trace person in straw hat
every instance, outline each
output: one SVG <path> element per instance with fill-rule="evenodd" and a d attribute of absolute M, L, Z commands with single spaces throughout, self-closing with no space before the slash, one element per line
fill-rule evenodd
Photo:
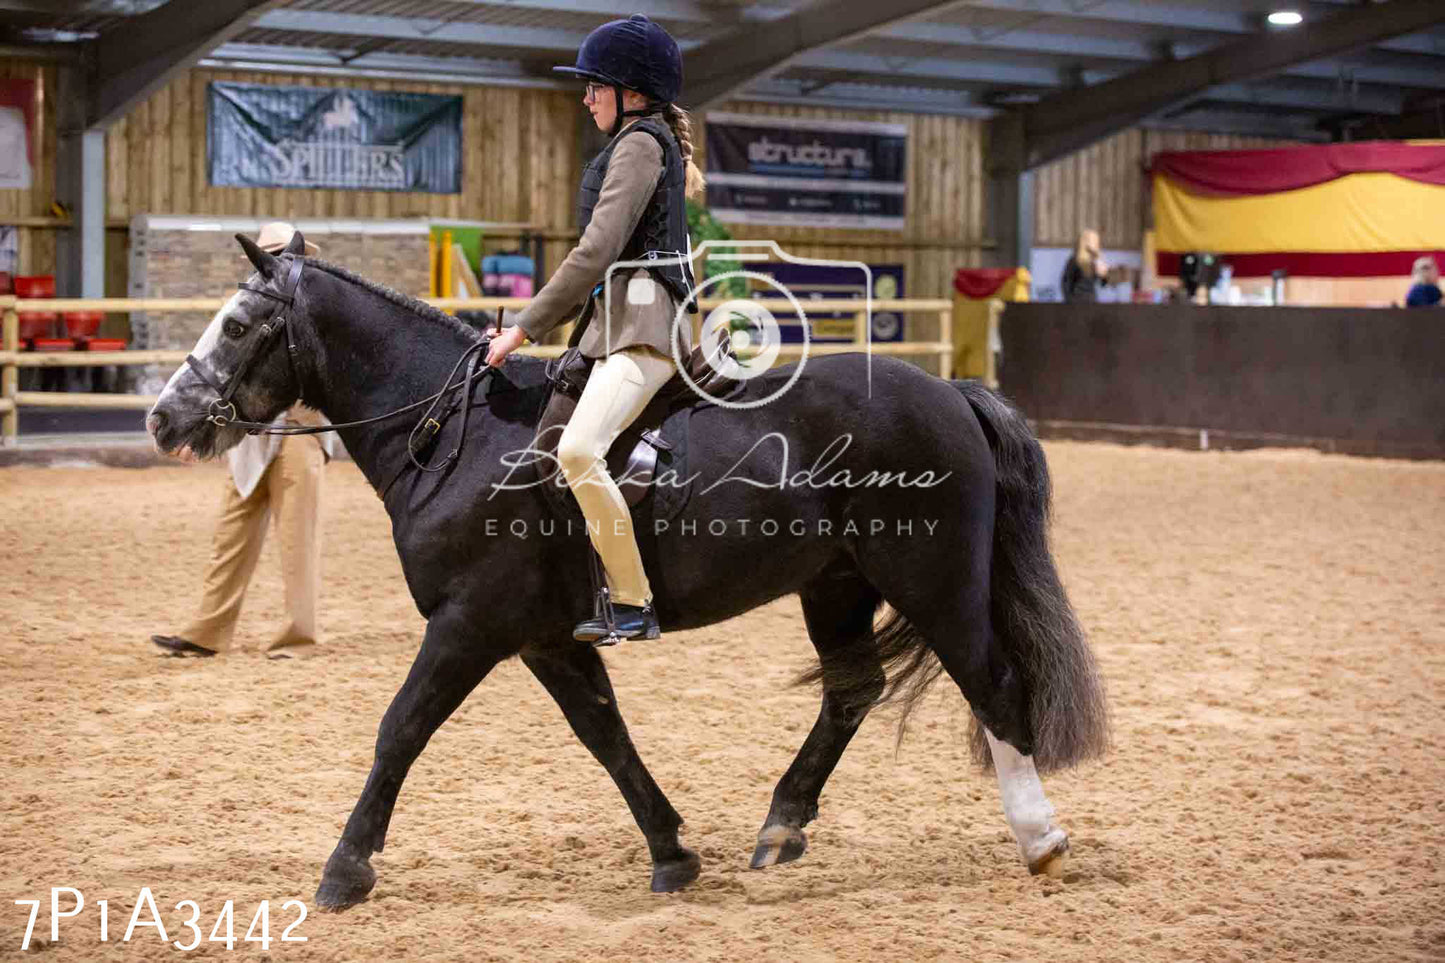
<path fill-rule="evenodd" d="M 332 433 L 290 436 L 250 435 L 226 453 L 231 473 L 223 487 L 220 518 L 213 537 L 211 560 L 203 582 L 202 601 L 194 618 L 176 635 L 153 635 L 151 641 L 170 656 L 204 657 L 230 651 L 241 606 L 264 543 L 268 514 L 278 535 L 285 588 L 287 619 L 264 648 L 268 658 L 287 658 L 310 651 L 317 641 L 316 613 L 319 588 L 319 513 L 323 465 L 331 458 L 335 441 Z M 280 254 L 297 229 L 284 221 L 264 224 L 256 240 L 260 249 Z M 317 426 L 329 423 L 320 413 L 298 404 L 277 418 L 275 424 Z M 316 257 L 320 248 L 307 240 L 305 254 Z"/>

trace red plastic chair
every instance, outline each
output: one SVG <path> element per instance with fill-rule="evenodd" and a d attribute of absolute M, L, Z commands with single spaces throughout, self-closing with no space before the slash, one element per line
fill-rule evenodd
<path fill-rule="evenodd" d="M 53 312 L 26 312 L 18 315 L 19 325 L 19 337 L 22 341 L 41 340 L 51 339 L 54 332 L 54 326 L 60 315 Z"/>
<path fill-rule="evenodd" d="M 14 278 L 14 289 L 17 296 L 23 299 L 42 299 L 55 297 L 55 280 L 53 275 L 41 275 L 37 276 L 18 276 Z"/>
<path fill-rule="evenodd" d="M 67 336 L 77 339 L 88 339 L 93 338 L 104 320 L 104 312 L 96 312 L 84 311 L 82 312 L 68 312 L 64 314 L 64 325 Z"/>
<path fill-rule="evenodd" d="M 34 339 L 48 339 L 55 333 L 54 327 L 60 316 L 54 312 L 27 312 L 19 314 L 20 339 L 28 341 Z M 54 275 L 39 275 L 37 276 L 18 276 L 14 278 L 14 289 L 17 296 L 23 299 L 54 299 L 55 291 Z"/>

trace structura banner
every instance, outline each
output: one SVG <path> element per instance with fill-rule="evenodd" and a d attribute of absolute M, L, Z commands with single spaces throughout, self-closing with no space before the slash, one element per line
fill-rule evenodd
<path fill-rule="evenodd" d="M 712 111 L 706 115 L 708 206 L 716 220 L 743 223 L 903 230 L 905 226 L 907 127 L 901 124 L 812 120 L 760 116 Z"/>
<path fill-rule="evenodd" d="M 461 182 L 461 97 L 329 88 L 286 87 L 222 82 L 208 84 L 208 170 L 212 186 L 318 188 L 459 193 Z"/>

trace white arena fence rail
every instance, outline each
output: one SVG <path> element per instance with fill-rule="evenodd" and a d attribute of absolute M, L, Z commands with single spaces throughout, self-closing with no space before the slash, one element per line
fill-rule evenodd
<path fill-rule="evenodd" d="M 31 312 L 94 312 L 117 313 L 142 312 L 215 312 L 225 303 L 225 299 L 27 299 L 0 295 L 0 314 L 4 314 L 0 340 L 0 444 L 16 444 L 19 411 L 24 408 L 149 409 L 157 396 L 73 391 L 19 391 L 19 369 L 24 368 L 168 365 L 179 366 L 185 362 L 187 350 L 148 350 L 36 352 L 20 350 L 19 314 Z M 954 353 L 952 337 L 952 301 L 943 299 L 881 299 L 872 301 L 872 311 L 937 315 L 939 323 L 940 340 L 873 343 L 870 350 L 879 355 L 936 357 L 940 377 L 951 378 Z M 857 351 L 868 345 L 868 319 L 856 299 L 818 299 L 803 302 L 806 311 L 855 314 L 854 336 L 852 342 L 819 342 L 806 347 L 810 356 Z M 520 310 L 531 299 L 484 297 L 480 298 L 423 299 L 442 310 Z M 519 353 L 552 358 L 566 350 L 560 344 L 521 348 Z M 777 360 L 786 361 L 802 356 L 804 345 L 783 344 Z M 704 312 L 722 304 L 723 300 L 703 299 L 700 304 Z"/>

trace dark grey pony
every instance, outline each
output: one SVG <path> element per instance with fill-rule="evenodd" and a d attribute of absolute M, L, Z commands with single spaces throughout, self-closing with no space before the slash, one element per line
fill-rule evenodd
<path fill-rule="evenodd" d="M 1045 536 L 1050 493 L 1043 453 L 1018 412 L 976 383 L 942 381 L 898 360 L 846 353 L 813 359 L 789 392 L 771 403 L 743 410 L 705 403 L 693 411 L 687 465 L 692 494 L 670 525 L 653 524 L 644 500 L 636 530 L 666 632 L 713 624 L 796 592 L 816 654 L 823 699 L 816 724 L 774 793 L 751 863 L 757 868 L 799 858 L 825 782 L 870 708 L 895 693 L 908 703 L 945 671 L 973 709 L 975 758 L 997 770 L 1005 814 L 1030 872 L 1059 871 L 1068 846 L 1037 776 L 1104 752 L 1108 739 L 1105 700 L 1096 665 L 1059 582 Z M 384 496 L 408 587 L 428 626 L 414 665 L 380 723 L 373 766 L 315 895 L 321 907 L 340 908 L 362 901 L 377 880 L 369 858 L 381 850 L 402 782 L 430 737 L 499 661 L 519 656 L 556 700 L 576 734 L 613 777 L 651 849 L 653 891 L 676 891 L 698 876 L 700 859 L 678 838 L 682 820 L 643 764 L 630 740 L 599 652 L 570 638 L 571 628 L 592 610 L 587 535 L 560 525 L 534 481 L 547 473 L 510 455 L 528 451 L 546 390 L 541 360 L 517 356 L 486 376 L 473 394 L 468 440 L 451 470 L 429 474 L 405 466 L 417 412 L 340 432 L 361 471 Z M 221 415 L 266 422 L 299 398 L 339 423 L 371 419 L 438 391 L 479 334 L 443 313 L 322 261 L 301 258 L 301 235 L 277 258 L 240 239 L 258 273 L 219 312 L 147 417 L 157 448 L 211 457 L 240 441 L 242 430 L 206 420 L 224 390 L 235 408 Z M 766 397 L 792 376 L 788 366 L 746 382 L 740 400 Z M 438 440 L 438 453 L 454 447 L 460 417 L 453 417 Z"/>

